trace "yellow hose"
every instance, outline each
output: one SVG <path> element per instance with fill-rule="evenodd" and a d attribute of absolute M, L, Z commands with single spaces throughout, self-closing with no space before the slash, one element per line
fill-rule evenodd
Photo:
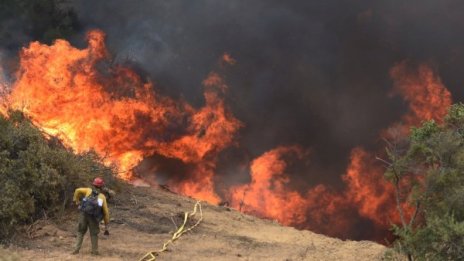
<path fill-rule="evenodd" d="M 197 201 L 192 212 L 185 212 L 184 215 L 184 219 L 183 223 L 173 235 L 171 239 L 165 242 L 160 250 L 154 251 L 149 252 L 142 257 L 139 261 L 154 261 L 159 254 L 167 250 L 167 246 L 172 243 L 179 238 L 185 233 L 192 230 L 194 228 L 199 225 L 203 218 L 201 205 L 199 200 Z M 196 223 L 190 227 L 189 228 L 185 228 L 185 226 L 189 218 L 193 217 L 197 212 L 198 209 L 200 216 L 200 217 Z"/>

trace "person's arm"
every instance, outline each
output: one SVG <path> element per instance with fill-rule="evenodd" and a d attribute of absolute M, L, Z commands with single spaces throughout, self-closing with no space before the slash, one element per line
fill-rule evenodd
<path fill-rule="evenodd" d="M 90 188 L 77 188 L 74 193 L 73 201 L 74 201 L 76 205 L 80 203 L 81 198 L 87 196 L 89 189 Z"/>
<path fill-rule="evenodd" d="M 99 199 L 103 201 L 102 204 L 102 209 L 104 224 L 104 235 L 109 236 L 109 211 L 107 203 L 106 198 L 102 193 Z"/>
<path fill-rule="evenodd" d="M 107 204 L 106 197 L 103 195 L 102 194 L 100 198 L 104 201 L 102 203 L 102 207 L 103 219 L 106 226 L 108 226 L 109 222 L 109 209 Z"/>

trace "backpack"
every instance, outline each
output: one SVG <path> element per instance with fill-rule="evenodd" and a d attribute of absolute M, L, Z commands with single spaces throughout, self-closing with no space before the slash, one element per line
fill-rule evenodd
<path fill-rule="evenodd" d="M 102 208 L 98 203 L 98 195 L 99 195 L 98 191 L 94 190 L 92 190 L 91 194 L 88 196 L 83 198 L 83 199 L 80 210 L 90 216 L 94 217 L 98 220 L 96 221 L 101 221 L 102 217 L 103 217 Z"/>

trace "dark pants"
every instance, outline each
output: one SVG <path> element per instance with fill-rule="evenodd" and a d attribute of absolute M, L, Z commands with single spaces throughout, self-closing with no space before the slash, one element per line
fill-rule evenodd
<path fill-rule="evenodd" d="M 76 253 L 80 250 L 83 240 L 83 238 L 88 229 L 89 229 L 91 241 L 92 250 L 91 251 L 92 254 L 98 254 L 98 239 L 99 227 L 99 223 L 96 218 L 88 215 L 83 212 L 80 212 L 78 224 L 76 244 L 75 245 L 74 252 L 77 252 Z"/>

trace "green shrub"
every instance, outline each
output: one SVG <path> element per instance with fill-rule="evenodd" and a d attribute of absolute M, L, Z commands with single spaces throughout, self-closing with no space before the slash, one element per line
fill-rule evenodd
<path fill-rule="evenodd" d="M 78 155 L 62 146 L 60 142 L 53 138 L 48 139 L 19 112 L 11 112 L 9 118 L 0 116 L 0 238 L 4 242 L 14 230 L 16 225 L 30 222 L 45 215 L 52 216 L 63 210 L 71 202 L 74 189 L 81 186 L 88 186 L 94 177 L 101 176 L 109 183 L 114 183 L 113 170 L 102 165 L 94 153 L 89 153 Z"/>
<path fill-rule="evenodd" d="M 408 256 L 408 260 L 464 260 L 464 108 L 464 104 L 456 104 L 451 107 L 444 123 L 439 125 L 432 121 L 426 122 L 419 128 L 413 128 L 409 139 L 401 147 L 399 142 L 392 141 L 387 149 L 391 163 L 385 175 L 395 186 L 399 203 L 408 201 L 414 210 L 412 214 L 398 206 L 402 220 L 402 224 L 393 226 L 393 231 L 398 238 L 394 245 L 399 252 Z"/>

